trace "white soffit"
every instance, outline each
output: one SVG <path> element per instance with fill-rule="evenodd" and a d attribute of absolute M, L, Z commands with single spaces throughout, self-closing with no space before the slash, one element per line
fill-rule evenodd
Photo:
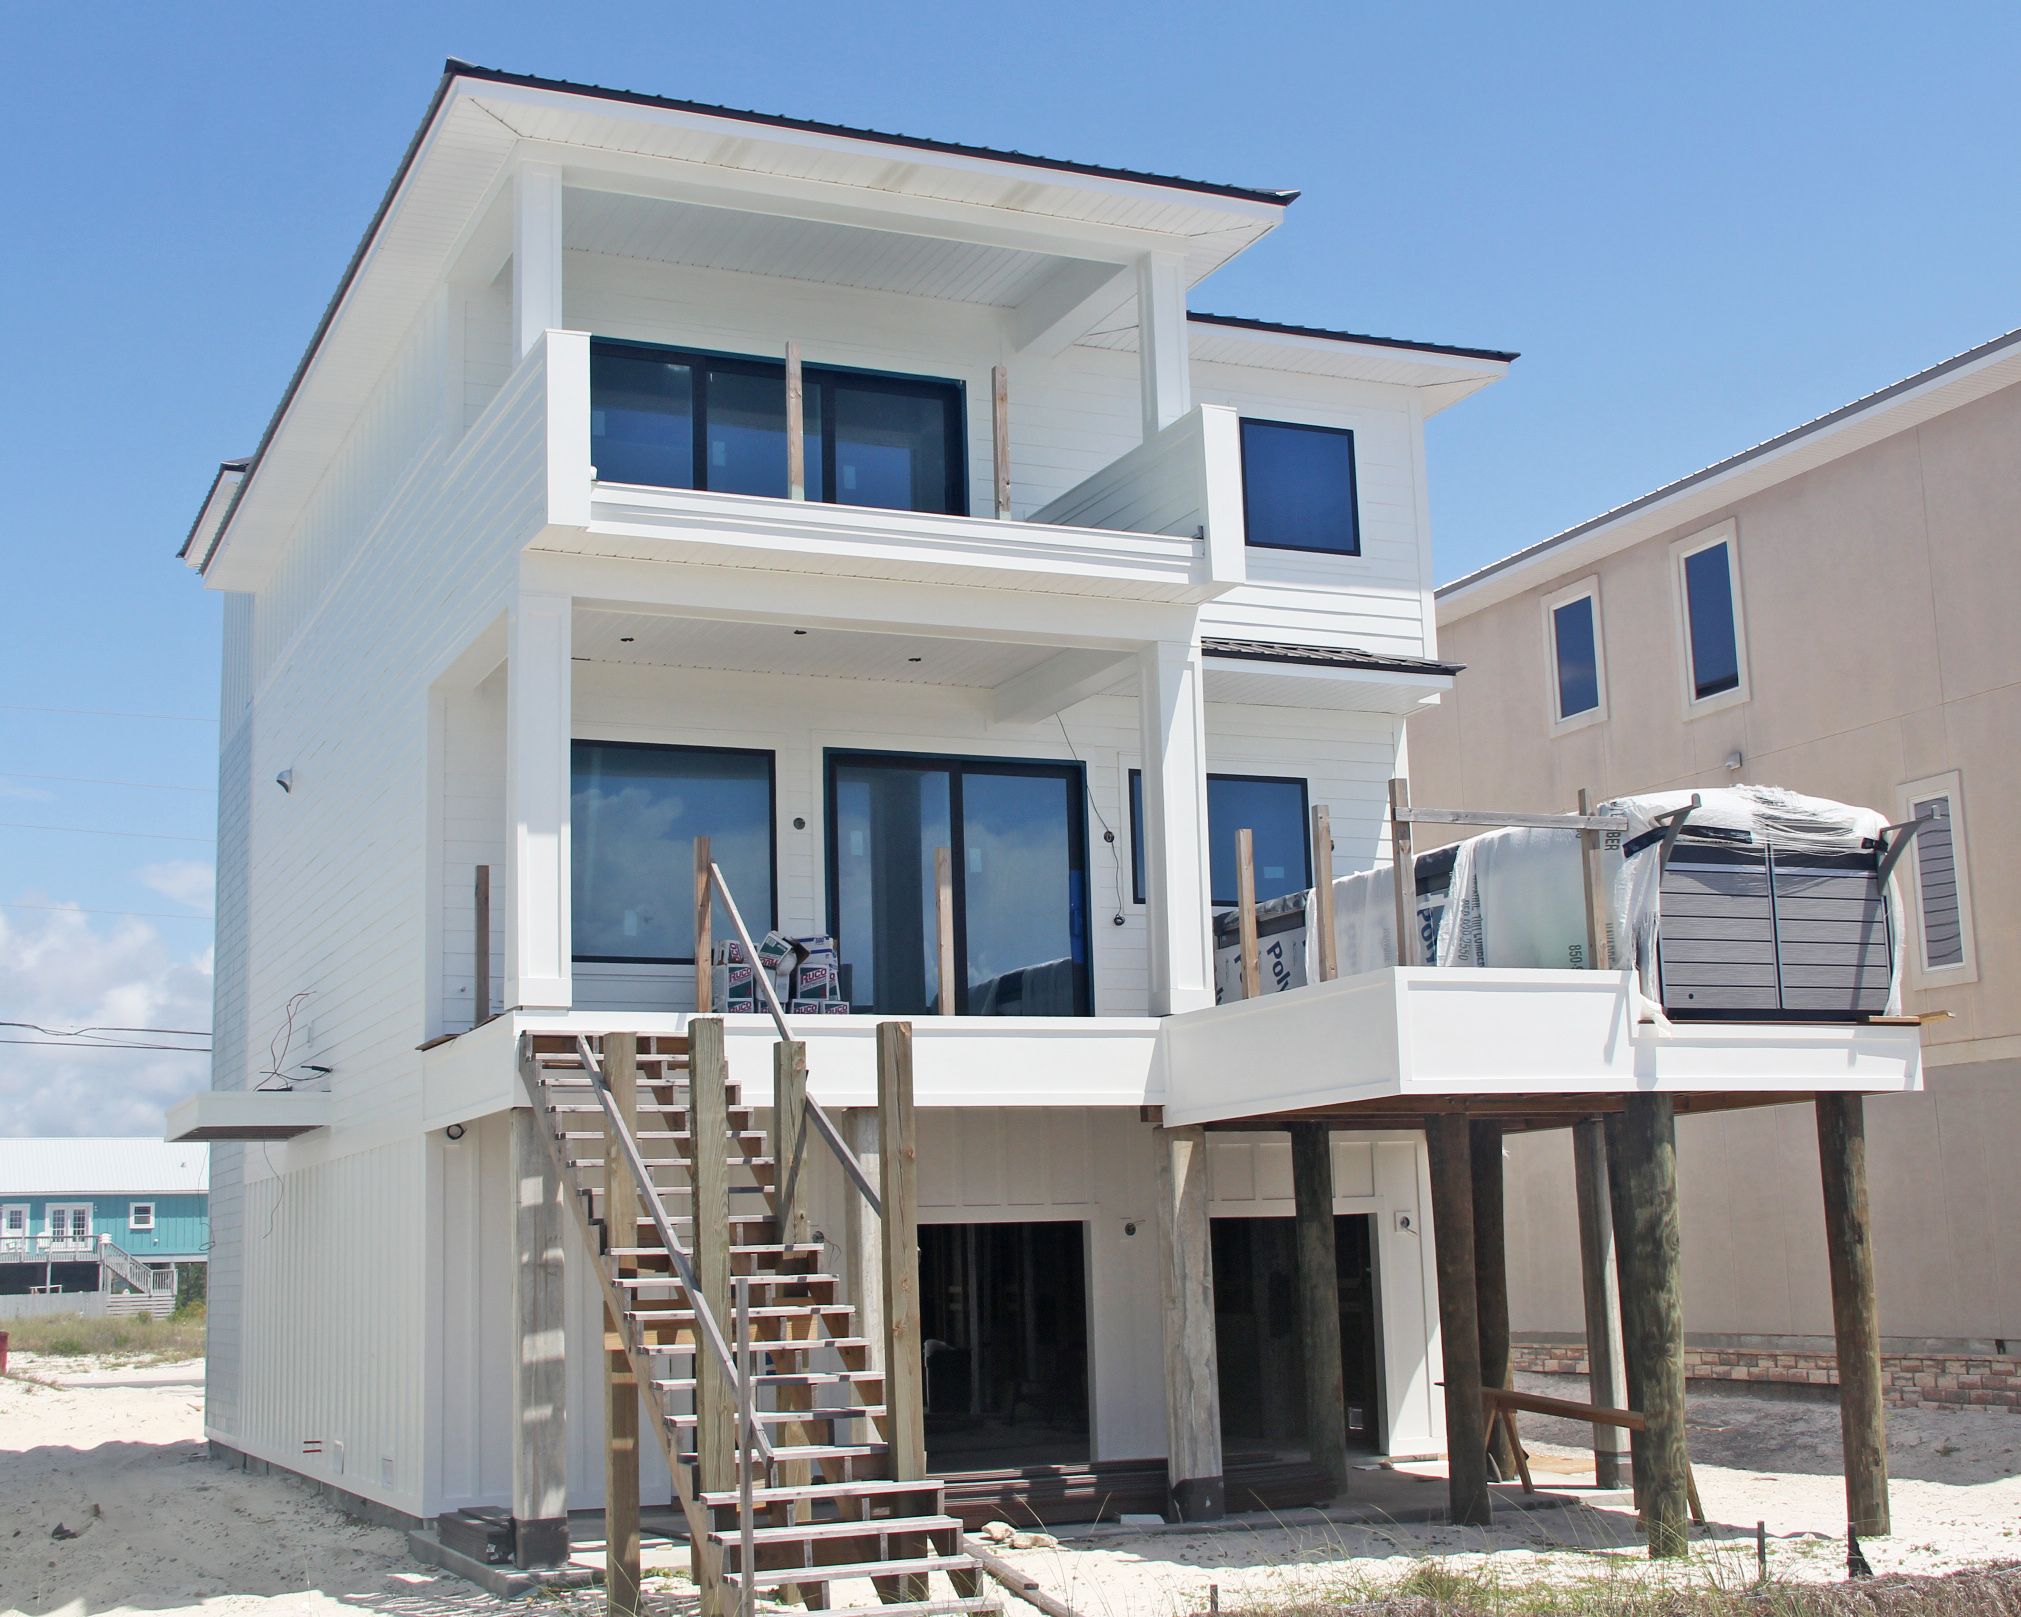
<path fill-rule="evenodd" d="M 1452 623 L 1513 597 L 1580 572 L 1644 540 L 1724 512 L 1743 499 L 1809 472 L 2021 381 L 2021 329 L 2006 334 L 1677 481 L 1440 587 L 1435 596 L 1439 623 Z"/>

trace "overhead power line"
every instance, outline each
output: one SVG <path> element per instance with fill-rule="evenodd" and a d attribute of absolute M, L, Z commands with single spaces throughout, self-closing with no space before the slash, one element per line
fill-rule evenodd
<path fill-rule="evenodd" d="M 216 916 L 209 913 L 183 912 L 148 912 L 58 904 L 40 904 L 0 902 L 0 909 L 31 911 L 63 914 L 67 913 L 144 918 L 154 918 L 213 922 Z"/>
<path fill-rule="evenodd" d="M 90 708 L 78 708 L 9 703 L 0 703 L 0 710 L 23 712 L 130 719 L 150 721 L 217 724 L 217 718 L 210 716 L 150 713 Z"/>
<path fill-rule="evenodd" d="M 107 1033 L 174 1036 L 201 1038 L 211 1038 L 211 1030 L 189 1030 L 147 1026 L 100 1025 L 94 1024 L 72 1029 L 53 1028 L 27 1021 L 0 1020 L 0 1028 L 23 1029 L 53 1037 L 68 1038 Z"/>
<path fill-rule="evenodd" d="M 30 780 L 171 791 L 215 795 L 217 788 L 205 786 L 82 777 L 60 774 L 27 773 L 12 771 L 0 771 L 0 778 L 12 780 Z"/>
<path fill-rule="evenodd" d="M 146 1051 L 195 1055 L 209 1055 L 213 1053 L 208 1047 L 131 1041 L 114 1042 L 106 1041 L 82 1041 L 44 1040 L 0 1037 L 0 1046 L 61 1049 L 76 1052 L 121 1051 Z"/>
<path fill-rule="evenodd" d="M 95 835 L 153 840 L 162 840 L 209 845 L 215 840 L 209 837 L 112 829 L 38 824 L 19 822 L 0 822 L 0 829 L 14 829 L 32 831 Z"/>

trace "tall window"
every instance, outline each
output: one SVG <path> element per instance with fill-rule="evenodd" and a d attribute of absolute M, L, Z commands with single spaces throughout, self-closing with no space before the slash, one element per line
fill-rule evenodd
<path fill-rule="evenodd" d="M 81 1242 L 89 1240 L 91 1234 L 92 1210 L 89 1203 L 51 1205 L 48 1210 L 48 1232 L 52 1240 L 60 1242 Z"/>
<path fill-rule="evenodd" d="M 1210 848 L 1210 903 L 1223 907 L 1238 904 L 1237 833 L 1244 828 L 1251 829 L 1258 902 L 1312 887 L 1308 825 L 1307 782 L 1298 778 L 1211 774 L 1207 777 L 1208 825 Z M 1135 902 L 1145 902 L 1146 882 L 1142 772 L 1133 768 L 1129 773 L 1130 815 Z"/>
<path fill-rule="evenodd" d="M 1240 425 L 1246 541 L 1249 546 L 1357 556 L 1360 552 L 1353 432 L 1349 430 L 1306 424 L 1244 419 Z"/>
<path fill-rule="evenodd" d="M 1918 953 L 1923 977 L 1941 983 L 1973 980 L 1971 916 L 1958 774 L 1953 773 L 1905 786 L 1902 799 L 1908 816 L 1920 824 L 1907 859 L 1920 935 Z"/>
<path fill-rule="evenodd" d="M 598 340 L 592 344 L 591 457 L 600 481 L 783 497 L 787 494 L 786 398 L 783 362 Z M 805 365 L 803 372 L 803 437 L 808 500 L 901 510 L 962 514 L 967 511 L 962 394 L 959 382 Z"/>
<path fill-rule="evenodd" d="M 594 962 L 687 963 L 694 957 L 693 840 L 704 834 L 749 926 L 757 934 L 770 928 L 775 909 L 773 756 L 770 752 L 577 741 L 572 748 L 572 950 L 575 960 Z"/>
<path fill-rule="evenodd" d="M 29 1207 L 25 1204 L 11 1204 L 0 1209 L 0 1238 L 19 1239 L 27 1236 L 29 1228 Z"/>
<path fill-rule="evenodd" d="M 1603 656 L 1600 630 L 1597 584 L 1589 579 L 1551 596 L 1545 604 L 1553 725 L 1561 728 L 1603 717 L 1605 700 Z"/>
<path fill-rule="evenodd" d="M 1744 696 L 1746 673 L 1744 639 L 1732 526 L 1729 522 L 1712 537 L 1684 541 L 1676 549 L 1690 700 L 1695 704 L 1730 695 Z"/>

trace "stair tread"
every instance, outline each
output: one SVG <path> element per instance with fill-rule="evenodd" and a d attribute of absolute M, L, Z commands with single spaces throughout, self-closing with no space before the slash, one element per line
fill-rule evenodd
<path fill-rule="evenodd" d="M 815 1273 L 799 1274 L 789 1273 L 763 1273 L 733 1276 L 733 1280 L 745 1280 L 756 1286 L 771 1288 L 820 1283 L 835 1284 L 840 1278 L 831 1274 Z M 669 1272 L 661 1274 L 618 1276 L 613 1284 L 628 1289 L 676 1286 L 683 1284 L 678 1275 Z"/>
<path fill-rule="evenodd" d="M 992 1597 L 957 1597 L 943 1599 L 933 1598 L 916 1602 L 899 1602 L 869 1607 L 829 1607 L 822 1610 L 819 1617 L 937 1617 L 942 1614 L 998 1612 L 1002 1609 Z"/>
<path fill-rule="evenodd" d="M 877 1518 L 860 1521 L 827 1521 L 755 1526 L 752 1533 L 753 1543 L 762 1545 L 899 1533 L 923 1533 L 960 1529 L 959 1518 L 941 1514 L 907 1517 Z M 716 1544 L 734 1546 L 740 1535 L 736 1529 L 711 1531 L 710 1540 Z"/>
<path fill-rule="evenodd" d="M 868 1458 L 880 1456 L 887 1452 L 887 1445 L 877 1444 L 827 1444 L 775 1446 L 772 1452 L 774 1460 L 783 1461 L 823 1459 Z"/>
<path fill-rule="evenodd" d="M 932 1555 L 884 1561 L 808 1567 L 760 1569 L 753 1580 L 757 1588 L 776 1588 L 795 1584 L 828 1583 L 856 1578 L 884 1578 L 919 1573 L 966 1571 L 975 1567 L 972 1559 L 965 1555 Z M 906 1607 L 894 1605 L 878 1608 L 885 1613 L 904 1611 Z"/>
<path fill-rule="evenodd" d="M 824 1254 L 826 1249 L 825 1243 L 810 1242 L 787 1245 L 762 1243 L 732 1244 L 730 1250 L 732 1256 L 770 1256 L 787 1257 Z M 616 1258 L 662 1257 L 667 1256 L 665 1248 L 658 1246 L 637 1246 L 608 1248 L 605 1256 Z"/>
<path fill-rule="evenodd" d="M 944 1490 L 943 1480 L 895 1481 L 888 1479 L 867 1479 L 859 1481 L 812 1483 L 753 1489 L 753 1504 L 879 1497 Z M 700 1503 L 712 1508 L 735 1507 L 739 1502 L 738 1492 L 730 1490 L 701 1494 Z"/>
<path fill-rule="evenodd" d="M 832 1349 L 839 1350 L 866 1349 L 871 1346 L 869 1339 L 861 1337 L 825 1337 L 809 1339 L 788 1339 L 766 1340 L 754 1343 L 754 1352 L 774 1355 Z M 692 1355 L 692 1344 L 650 1345 L 649 1352 L 669 1355 Z"/>
<path fill-rule="evenodd" d="M 866 1370 L 862 1371 L 799 1371 L 755 1373 L 751 1379 L 756 1386 L 803 1387 L 843 1384 L 859 1386 L 884 1380 L 882 1371 Z M 696 1386 L 694 1378 L 653 1379 L 652 1387 L 664 1392 L 692 1392 Z"/>
<path fill-rule="evenodd" d="M 885 1405 L 876 1405 L 821 1408 L 799 1411 L 777 1410 L 760 1410 L 753 1412 L 760 1425 L 780 1425 L 808 1421 L 880 1418 L 886 1413 Z M 698 1417 L 692 1413 L 677 1413 L 664 1417 L 666 1424 L 678 1430 L 685 1430 L 694 1426 Z"/>

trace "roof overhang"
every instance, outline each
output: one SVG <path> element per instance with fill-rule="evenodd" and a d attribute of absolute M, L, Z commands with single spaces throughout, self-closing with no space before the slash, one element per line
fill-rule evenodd
<path fill-rule="evenodd" d="M 173 1106 L 167 1113 L 164 1137 L 168 1142 L 255 1141 L 285 1141 L 328 1125 L 332 1098 L 325 1092 L 270 1090 L 236 1091 L 202 1091 Z"/>
<path fill-rule="evenodd" d="M 257 449 L 218 521 L 197 527 L 208 543 L 188 549 L 214 588 L 254 588 L 428 300 L 489 237 L 496 253 L 499 204 L 523 162 L 558 163 L 566 186 L 666 199 L 671 202 L 959 242 L 1058 259 L 1061 276 L 1044 284 L 1054 324 L 1061 308 L 1094 324 L 1114 309 L 1088 281 L 1100 266 L 1125 266 L 1155 254 L 1176 258 L 1190 286 L 1272 230 L 1295 193 L 1254 190 L 812 123 L 483 69 L 452 62 Z"/>
<path fill-rule="evenodd" d="M 1375 654 L 1347 648 L 1307 647 L 1281 643 L 1203 638 L 1202 651 L 1208 700 L 1249 705 L 1324 708 L 1407 716 L 1452 689 L 1461 665 L 1408 656 Z"/>
<path fill-rule="evenodd" d="M 2012 331 L 1440 587 L 1435 593 L 1440 624 L 1452 623 L 1543 584 L 1579 572 L 1642 541 L 1683 526 L 1717 518 L 1742 499 L 1823 466 L 2021 381 L 2021 330 Z"/>

